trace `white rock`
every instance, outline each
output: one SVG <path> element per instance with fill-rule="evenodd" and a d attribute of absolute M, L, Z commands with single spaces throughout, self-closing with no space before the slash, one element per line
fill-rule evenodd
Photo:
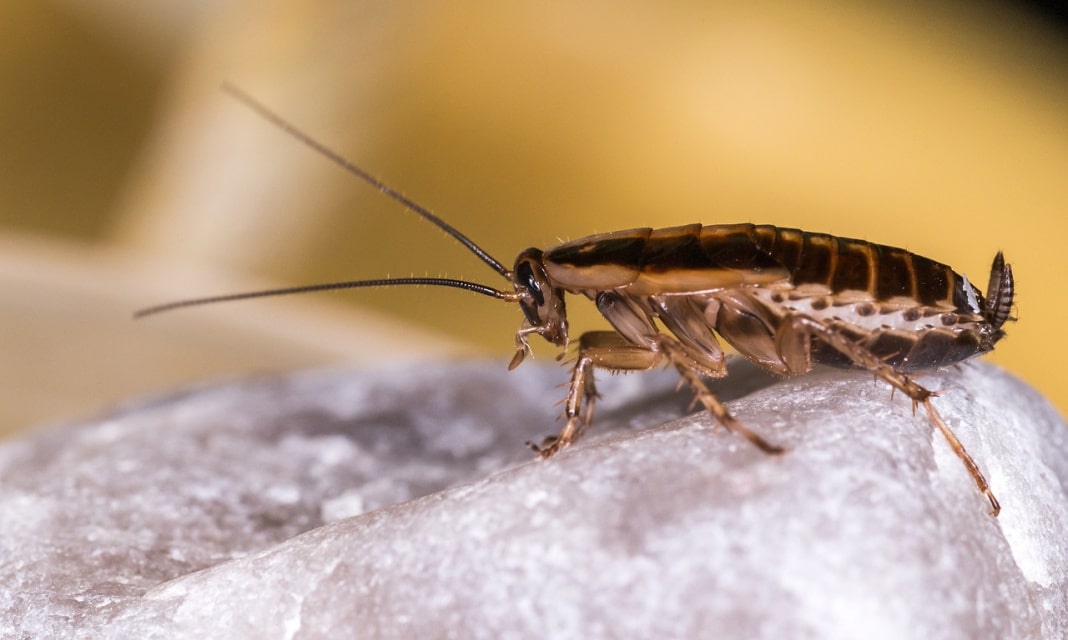
<path fill-rule="evenodd" d="M 598 422 L 587 439 L 548 462 L 533 462 L 521 442 L 551 434 L 565 370 L 527 366 L 507 375 L 498 363 L 397 369 L 386 373 L 327 371 L 213 386 L 144 402 L 92 422 L 46 431 L 0 446 L 0 637 L 225 638 L 1064 638 L 1068 630 L 1068 431 L 1056 412 L 1024 384 L 989 365 L 977 364 L 923 378 L 926 385 L 944 392 L 935 402 L 990 479 L 1004 509 L 995 520 L 966 471 L 923 414 L 863 373 L 824 370 L 796 379 L 771 381 L 743 364 L 716 388 L 745 423 L 790 451 L 773 458 L 698 415 L 653 426 L 682 413 L 690 395 L 673 393 L 674 377 L 666 372 L 602 378 Z"/>

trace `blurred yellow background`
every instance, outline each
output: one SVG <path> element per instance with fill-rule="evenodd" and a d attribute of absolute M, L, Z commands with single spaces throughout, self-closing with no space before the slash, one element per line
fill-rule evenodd
<path fill-rule="evenodd" d="M 854 237 L 902 247 L 947 263 L 984 286 L 992 256 L 1001 248 L 1017 273 L 1019 321 L 991 358 L 1035 385 L 1064 412 L 1068 401 L 1062 370 L 1068 360 L 1064 279 L 1068 267 L 1068 49 L 1065 28 L 1025 5 L 1007 2 L 846 3 L 444 2 L 177 1 L 53 0 L 0 6 L 0 433 L 104 409 L 110 403 L 192 380 L 297 367 L 483 354 L 507 363 L 521 315 L 514 307 L 451 290 L 411 289 L 359 291 L 224 305 L 133 323 L 130 311 L 156 302 L 247 288 L 393 275 L 449 275 L 505 287 L 496 275 L 436 230 L 284 135 L 218 90 L 225 80 L 238 85 L 308 132 L 437 212 L 509 266 L 520 249 L 628 227 L 754 221 Z M 575 299 L 569 308 L 574 333 L 602 324 L 588 304 Z M 535 347 L 539 359 L 551 362 L 552 349 Z"/>

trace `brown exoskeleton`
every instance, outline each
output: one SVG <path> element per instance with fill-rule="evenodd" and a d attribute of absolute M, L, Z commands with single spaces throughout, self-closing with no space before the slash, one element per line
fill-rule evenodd
<path fill-rule="evenodd" d="M 592 421 L 596 394 L 593 371 L 598 368 L 614 371 L 646 370 L 665 362 L 674 367 L 717 421 L 769 454 L 783 451 L 735 420 L 701 379 L 726 376 L 726 359 L 716 334 L 756 365 L 780 375 L 808 373 L 814 363 L 867 369 L 922 406 L 965 466 L 997 516 L 1000 507 L 983 474 L 930 401 L 935 394 L 914 381 L 910 374 L 954 364 L 987 352 L 1004 336 L 1003 326 L 1010 318 L 1014 294 L 1013 273 L 999 252 L 993 260 L 986 296 L 950 267 L 904 250 L 863 241 L 764 225 L 741 224 L 630 230 L 591 236 L 543 250 L 531 248 L 521 252 L 510 270 L 446 222 L 296 129 L 241 92 L 228 86 L 230 93 L 291 134 L 417 214 L 438 226 L 512 283 L 507 292 L 477 283 L 445 278 L 393 278 L 332 283 L 185 300 L 144 309 L 137 316 L 206 303 L 321 290 L 378 286 L 423 285 L 456 287 L 518 304 L 524 315 L 510 369 L 520 365 L 528 351 L 527 337 L 537 335 L 566 351 L 570 341 L 564 294 L 579 294 L 591 299 L 615 330 L 582 333 L 564 405 L 565 423 L 559 434 L 531 447 L 546 459 L 578 439 Z"/>

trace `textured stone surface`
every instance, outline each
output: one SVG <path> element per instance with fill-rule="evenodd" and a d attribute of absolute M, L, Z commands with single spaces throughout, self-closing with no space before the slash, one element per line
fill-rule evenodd
<path fill-rule="evenodd" d="M 995 520 L 959 461 L 925 418 L 864 373 L 827 371 L 781 382 L 765 378 L 743 364 L 716 388 L 746 423 L 790 452 L 770 458 L 700 415 L 679 419 L 690 396 L 673 393 L 674 377 L 666 372 L 601 378 L 604 401 L 591 437 L 548 462 L 533 462 L 521 442 L 551 433 L 565 371 L 528 365 L 509 375 L 495 362 L 371 372 L 323 371 L 212 386 L 134 404 L 96 420 L 40 432 L 0 446 L 0 637 L 272 638 L 533 637 L 957 638 L 1062 638 L 1068 630 L 1068 433 L 1060 416 L 1024 384 L 991 366 L 976 364 L 924 378 L 944 395 L 935 401 L 987 475 L 1004 508 Z"/>

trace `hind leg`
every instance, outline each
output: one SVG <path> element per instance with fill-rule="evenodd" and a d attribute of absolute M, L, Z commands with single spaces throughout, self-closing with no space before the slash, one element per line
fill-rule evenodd
<path fill-rule="evenodd" d="M 939 431 L 968 471 L 980 492 L 985 495 L 991 506 L 991 514 L 996 517 L 1000 511 L 1000 506 L 981 470 L 933 405 L 930 399 L 936 395 L 916 382 L 912 378 L 888 365 L 861 345 L 815 319 L 801 315 L 787 317 L 778 338 L 784 349 L 788 349 L 788 343 L 796 343 L 808 336 L 815 337 L 847 356 L 857 365 L 867 369 L 896 389 L 907 395 L 913 402 L 913 406 L 923 405 L 931 421 Z"/>
<path fill-rule="evenodd" d="M 762 437 L 735 419 L 704 382 L 697 368 L 688 354 L 684 346 L 674 339 L 666 336 L 661 336 L 658 340 L 661 350 L 678 372 L 681 378 L 690 385 L 696 395 L 696 401 L 701 403 L 717 421 L 730 431 L 744 437 L 761 450 L 769 454 L 777 454 L 785 452 L 783 448 L 769 443 Z M 725 363 L 722 372 L 717 377 L 726 375 Z"/>

